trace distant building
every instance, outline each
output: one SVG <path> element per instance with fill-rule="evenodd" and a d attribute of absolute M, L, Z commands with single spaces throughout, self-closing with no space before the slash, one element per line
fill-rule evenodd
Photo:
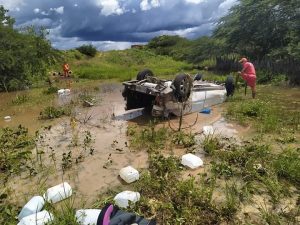
<path fill-rule="evenodd" d="M 138 49 L 142 49 L 146 46 L 142 45 L 131 45 L 132 50 L 133 48 Z"/>

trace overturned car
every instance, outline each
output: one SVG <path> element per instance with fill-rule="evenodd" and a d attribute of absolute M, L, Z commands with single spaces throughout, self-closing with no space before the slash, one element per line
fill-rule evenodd
<path fill-rule="evenodd" d="M 194 112 L 198 112 L 207 107 L 219 104 L 225 101 L 227 93 L 226 88 L 222 85 L 212 83 L 203 81 L 200 79 L 193 80 L 188 74 L 180 74 L 176 76 L 174 80 L 166 80 L 160 79 L 154 76 L 151 70 L 146 69 L 137 74 L 137 79 L 135 80 L 123 82 L 124 90 L 122 94 L 126 102 L 126 110 L 141 108 L 144 108 L 154 116 L 159 117 L 168 117 L 171 115 L 179 116 L 184 114 L 188 114 Z"/>

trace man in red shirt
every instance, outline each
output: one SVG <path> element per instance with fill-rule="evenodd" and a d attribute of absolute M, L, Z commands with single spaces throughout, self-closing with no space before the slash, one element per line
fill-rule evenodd
<path fill-rule="evenodd" d="M 239 61 L 243 66 L 243 68 L 241 72 L 238 72 L 247 83 L 247 85 L 251 87 L 252 93 L 252 97 L 255 98 L 256 92 L 255 88 L 256 86 L 256 72 L 254 66 L 251 62 L 248 62 L 247 58 L 243 58 Z"/>

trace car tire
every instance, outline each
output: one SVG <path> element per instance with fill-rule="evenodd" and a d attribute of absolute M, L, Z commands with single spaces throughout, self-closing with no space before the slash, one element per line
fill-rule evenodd
<path fill-rule="evenodd" d="M 185 102 L 189 97 L 191 92 L 192 86 L 192 80 L 190 76 L 186 74 L 180 74 L 176 76 L 173 82 L 174 89 L 174 93 L 176 98 L 179 102 Z"/>
<path fill-rule="evenodd" d="M 146 79 L 146 77 L 151 76 L 153 76 L 153 72 L 152 71 L 148 69 L 143 69 L 145 70 L 140 71 L 137 75 L 136 79 L 139 81 Z"/>
<path fill-rule="evenodd" d="M 227 76 L 225 83 L 226 93 L 227 91 L 227 97 L 232 96 L 233 96 L 235 89 L 235 84 L 233 76 L 229 75 L 230 76 Z"/>

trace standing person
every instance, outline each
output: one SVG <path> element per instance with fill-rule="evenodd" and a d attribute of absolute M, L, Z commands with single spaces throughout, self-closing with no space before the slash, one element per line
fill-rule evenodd
<path fill-rule="evenodd" d="M 64 77 L 66 77 L 64 78 L 69 77 L 69 73 L 70 69 L 68 63 L 65 62 L 63 65 Z"/>
<path fill-rule="evenodd" d="M 256 94 L 256 73 L 254 65 L 250 62 L 248 62 L 247 58 L 243 58 L 238 62 L 241 63 L 243 67 L 242 71 L 238 72 L 246 82 L 249 87 L 250 85 L 252 92 L 252 98 L 255 98 Z"/>

